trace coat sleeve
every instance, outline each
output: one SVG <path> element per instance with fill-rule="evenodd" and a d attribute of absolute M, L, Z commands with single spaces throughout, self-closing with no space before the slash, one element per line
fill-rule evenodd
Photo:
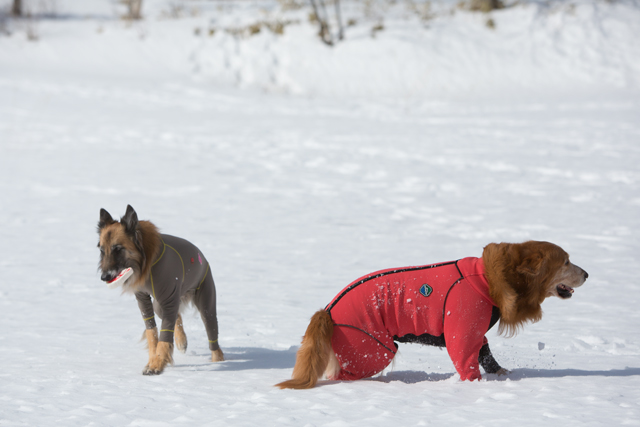
<path fill-rule="evenodd" d="M 163 342 L 173 343 L 175 325 L 179 311 L 181 301 L 182 289 L 184 282 L 184 262 L 179 252 L 172 246 L 165 243 L 167 248 L 163 256 L 160 261 L 156 263 L 150 275 L 150 282 L 155 304 L 156 313 L 162 320 L 159 332 L 158 340 Z"/>
<path fill-rule="evenodd" d="M 156 327 L 153 305 L 151 300 L 151 296 L 144 292 L 136 292 L 135 294 L 138 304 L 140 310 L 144 321 L 146 329 L 152 329 Z"/>
<path fill-rule="evenodd" d="M 178 287 L 172 286 L 165 288 L 166 293 L 161 296 L 157 293 L 158 298 L 158 302 L 161 308 L 162 314 L 161 313 L 162 318 L 161 327 L 159 333 L 159 341 L 173 343 L 175 325 L 179 311 L 180 301 L 180 293 Z"/>
<path fill-rule="evenodd" d="M 479 365 L 479 358 L 480 350 L 487 341 L 484 335 L 488 329 L 491 319 L 492 305 L 486 301 L 465 281 L 461 281 L 451 290 L 444 309 L 444 333 L 447 350 L 452 360 L 454 365 L 462 380 L 472 380 L 481 379 Z"/>

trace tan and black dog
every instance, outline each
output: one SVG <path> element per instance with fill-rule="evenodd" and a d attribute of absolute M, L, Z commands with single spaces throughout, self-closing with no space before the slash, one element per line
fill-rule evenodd
<path fill-rule="evenodd" d="M 191 302 L 198 308 L 206 329 L 213 362 L 225 360 L 218 343 L 218 329 L 216 309 L 216 291 L 209 264 L 198 248 L 184 239 L 160 233 L 155 225 L 149 221 L 139 221 L 135 210 L 128 204 L 126 212 L 119 222 L 114 220 L 106 210 L 101 209 L 98 223 L 101 281 L 110 282 L 129 267 L 134 271 L 122 286 L 124 291 L 135 294 L 146 328 L 145 333 L 149 350 L 149 362 L 143 371 L 145 375 L 161 374 L 166 365 L 173 362 L 172 356 L 174 333 L 177 349 L 185 353 L 187 346 L 187 338 L 183 328 L 180 308 Z M 156 326 L 154 312 L 162 319 L 159 335 Z"/>

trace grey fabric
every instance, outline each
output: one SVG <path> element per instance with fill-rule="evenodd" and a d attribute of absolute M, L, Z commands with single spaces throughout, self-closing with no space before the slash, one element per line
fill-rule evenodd
<path fill-rule="evenodd" d="M 161 233 L 162 244 L 161 253 L 153 263 L 149 277 L 142 288 L 135 294 L 147 329 L 156 327 L 154 312 L 162 319 L 159 335 L 159 341 L 173 343 L 174 329 L 181 303 L 186 298 L 191 299 L 199 311 L 206 329 L 209 341 L 209 347 L 212 351 L 219 349 L 218 340 L 218 329 L 216 309 L 216 295 L 214 281 L 207 261 L 196 246 L 183 239 Z"/>

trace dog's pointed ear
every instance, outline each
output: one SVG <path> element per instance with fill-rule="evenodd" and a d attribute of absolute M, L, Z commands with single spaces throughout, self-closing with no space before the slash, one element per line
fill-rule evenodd
<path fill-rule="evenodd" d="M 99 231 L 106 226 L 111 224 L 115 222 L 112 217 L 105 209 L 101 208 L 100 211 L 100 216 L 98 224 L 98 231 Z"/>
<path fill-rule="evenodd" d="M 522 262 L 517 266 L 516 271 L 521 274 L 531 277 L 536 276 L 540 273 L 544 264 L 545 260 L 542 254 L 538 253 L 532 253 L 522 260 Z"/>
<path fill-rule="evenodd" d="M 135 235 L 137 228 L 138 230 L 139 223 L 138 219 L 137 214 L 131 205 L 127 205 L 127 209 L 124 216 L 119 220 L 124 227 L 126 232 L 131 235 Z"/>
<path fill-rule="evenodd" d="M 124 227 L 126 232 L 132 239 L 132 240 L 139 252 L 141 257 L 141 262 L 143 267 L 146 262 L 146 256 L 145 249 L 143 243 L 143 233 L 141 228 L 139 222 L 137 214 L 131 205 L 127 205 L 127 208 L 125 214 L 120 221 Z"/>

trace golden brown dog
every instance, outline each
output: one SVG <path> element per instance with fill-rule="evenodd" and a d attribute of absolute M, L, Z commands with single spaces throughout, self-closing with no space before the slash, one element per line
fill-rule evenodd
<path fill-rule="evenodd" d="M 462 380 L 480 379 L 479 364 L 487 373 L 508 374 L 493 358 L 484 335 L 499 319 L 499 333 L 513 337 L 525 323 L 539 321 L 542 316 L 541 304 L 549 295 L 568 300 L 576 289 L 584 283 L 588 275 L 584 270 L 569 261 L 569 255 L 560 247 L 549 242 L 529 241 L 520 244 L 492 243 L 485 247 L 481 258 L 467 258 L 457 261 L 433 265 L 383 270 L 356 280 L 335 297 L 327 307 L 313 316 L 304 336 L 297 357 L 291 380 L 276 385 L 281 388 L 312 388 L 323 374 L 330 379 L 350 380 L 369 377 L 383 370 L 394 357 L 398 342 L 411 342 L 446 347 Z"/>

